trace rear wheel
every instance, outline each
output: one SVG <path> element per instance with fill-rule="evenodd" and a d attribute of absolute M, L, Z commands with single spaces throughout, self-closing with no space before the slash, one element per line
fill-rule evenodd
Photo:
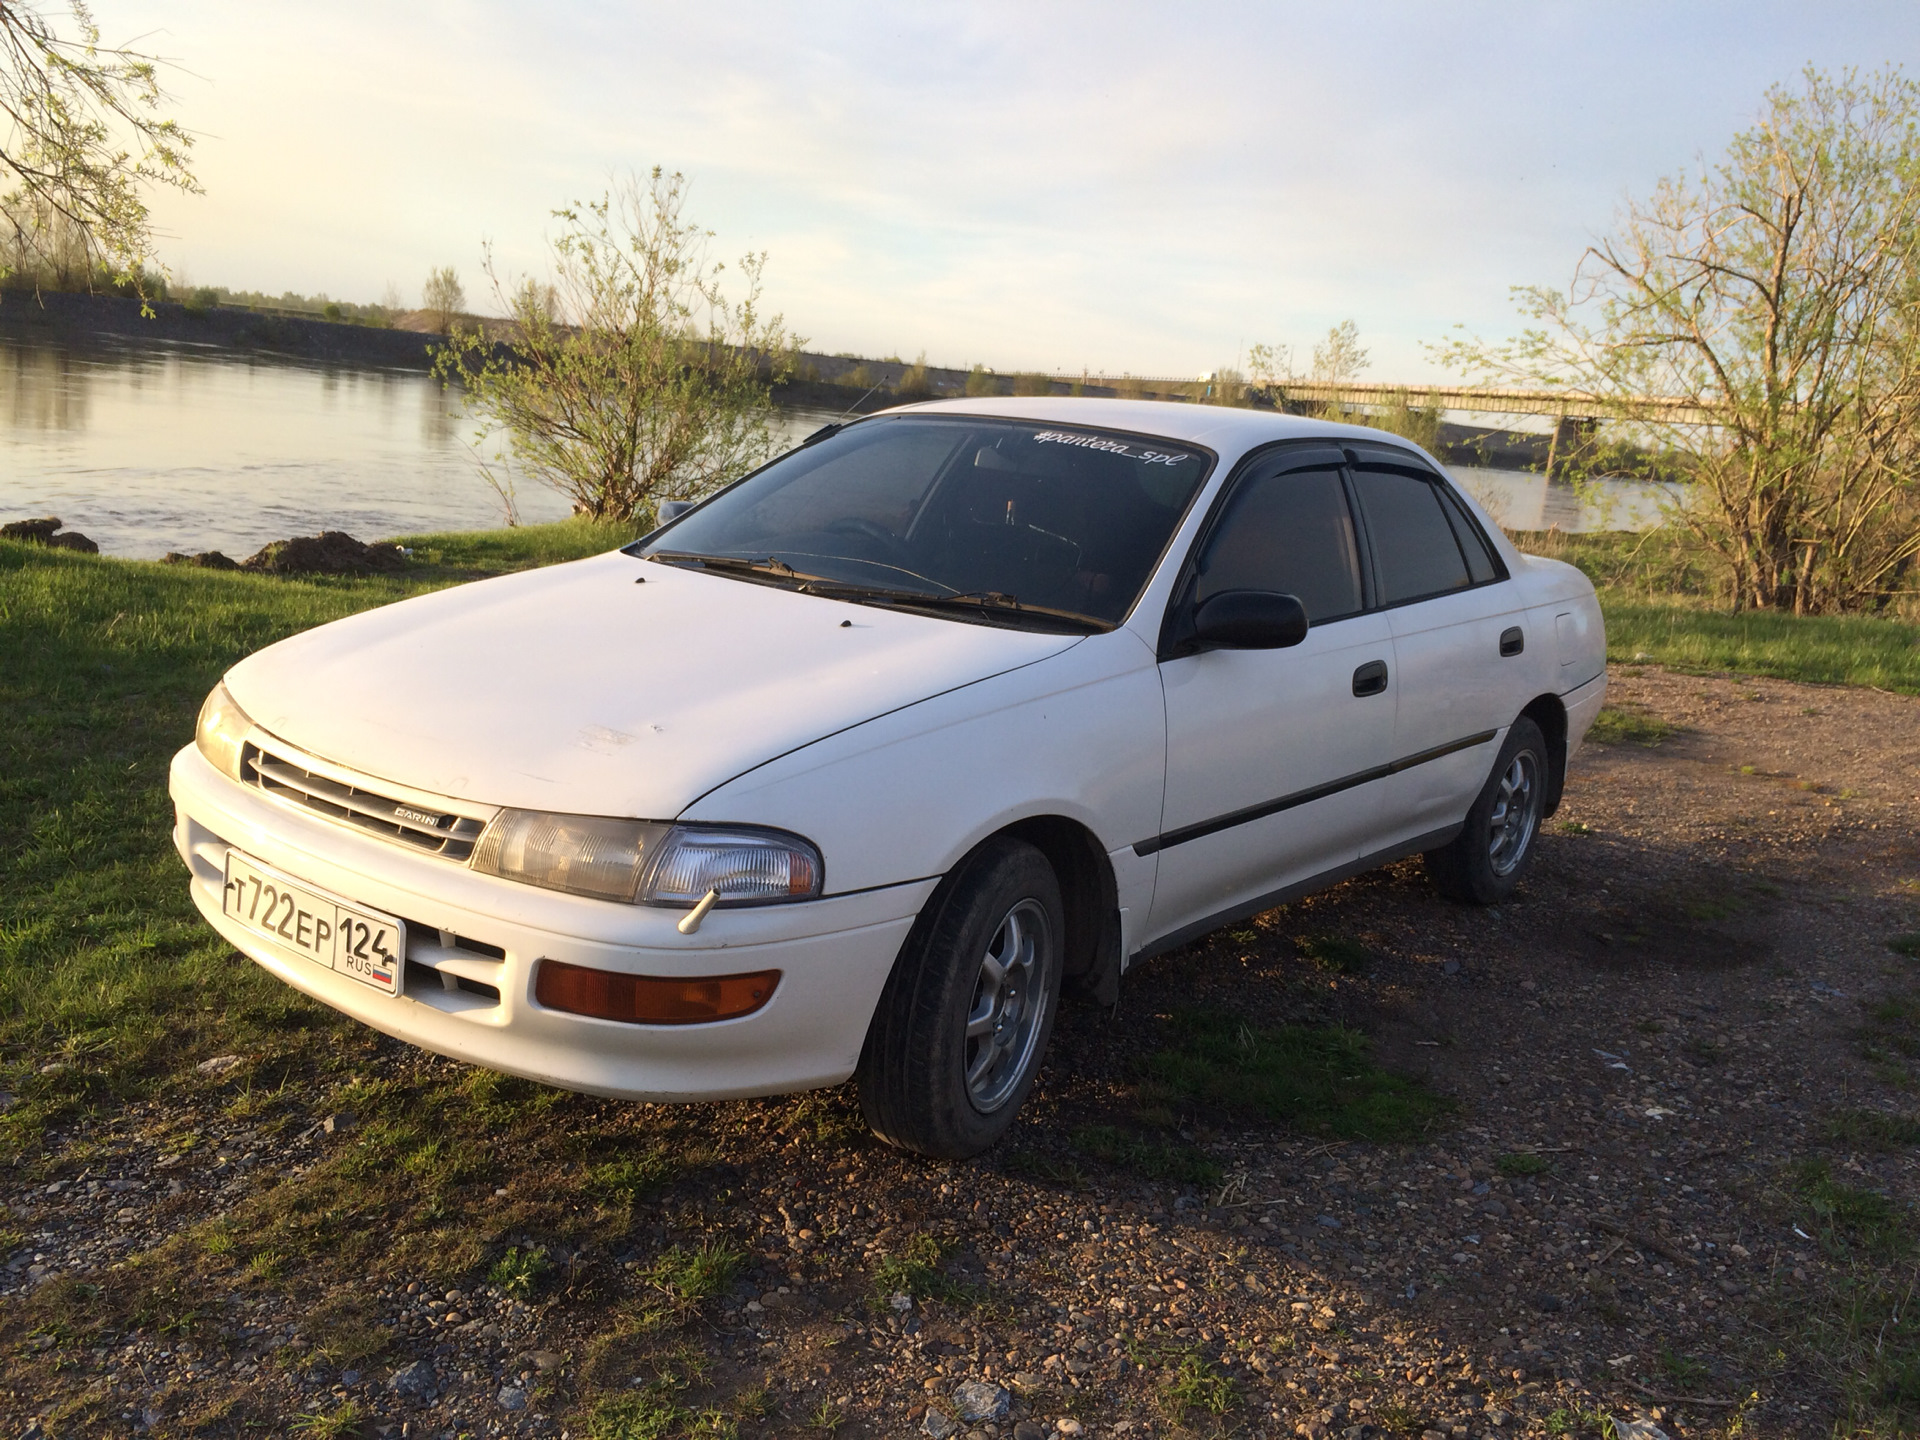
<path fill-rule="evenodd" d="M 1458 836 L 1446 846 L 1423 855 L 1427 870 L 1442 893 L 1463 903 L 1496 904 L 1512 895 L 1532 857 L 1544 807 L 1549 763 L 1545 738 L 1533 720 L 1523 717 L 1512 725 L 1489 780 L 1475 801 Z"/>
<path fill-rule="evenodd" d="M 1065 927 L 1058 880 L 1046 858 L 1030 844 L 1006 838 L 988 843 L 937 893 L 904 947 L 876 1010 L 857 1075 L 863 1113 L 878 1136 L 901 1148 L 932 1156 L 961 1159 L 986 1149 L 1004 1133 L 1032 1087 L 1049 1039 L 1059 995 Z"/>

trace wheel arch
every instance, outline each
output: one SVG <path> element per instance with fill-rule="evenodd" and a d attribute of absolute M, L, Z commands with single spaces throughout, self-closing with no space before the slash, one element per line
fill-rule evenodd
<path fill-rule="evenodd" d="M 1030 843 L 1046 857 L 1059 881 L 1067 925 L 1063 975 L 1068 984 L 1108 1006 L 1117 1001 L 1121 956 L 1121 939 L 1116 880 L 1107 854 L 1092 831 L 1078 821 L 1059 815 L 1040 815 L 1013 822 L 982 841 L 983 845 L 998 837 L 1011 837 Z"/>
<path fill-rule="evenodd" d="M 1557 809 L 1563 793 L 1568 761 L 1567 747 L 1568 719 L 1564 704 L 1558 696 L 1550 693 L 1537 696 L 1524 707 L 1520 716 L 1530 719 L 1538 726 L 1547 742 L 1549 771 L 1541 818 L 1549 818 Z"/>

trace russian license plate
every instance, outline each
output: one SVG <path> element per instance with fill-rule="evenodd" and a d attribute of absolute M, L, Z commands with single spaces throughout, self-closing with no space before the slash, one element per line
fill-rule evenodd
<path fill-rule="evenodd" d="M 338 900 L 270 869 L 231 849 L 226 860 L 223 915 L 314 962 L 393 996 L 399 993 L 405 953 L 405 924 L 395 917 Z"/>

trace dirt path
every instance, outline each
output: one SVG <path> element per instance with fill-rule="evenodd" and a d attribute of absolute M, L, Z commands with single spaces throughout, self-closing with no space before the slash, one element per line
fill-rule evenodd
<path fill-rule="evenodd" d="M 1410 862 L 1218 935 L 1129 975 L 1118 1013 L 1069 1009 L 1042 1089 L 1009 1143 L 972 1166 L 913 1162 L 864 1139 L 845 1094 L 675 1111 L 566 1098 L 542 1112 L 561 1158 L 482 1157 L 486 1178 L 447 1192 L 475 1237 L 466 1251 L 380 1246 L 247 1261 L 248 1230 L 350 1204 L 343 1161 L 368 1127 L 322 1123 L 340 1092 L 316 1086 L 263 1113 L 209 1075 L 184 1116 L 173 1099 L 62 1137 L 59 1153 L 4 1194 L 22 1243 L 0 1273 L 0 1411 L 11 1435 L 276 1433 L 301 1411 L 339 1415 L 339 1434 L 645 1436 L 941 1433 L 962 1381 L 1007 1413 L 957 1422 L 961 1435 L 1232 1433 L 1263 1436 L 1600 1434 L 1601 1414 L 1652 1419 L 1669 1434 L 1829 1434 L 1846 1404 L 1920 1404 L 1920 1349 L 1897 1313 L 1914 1275 L 1920 965 L 1888 944 L 1920 930 L 1920 702 L 1879 693 L 1616 669 L 1612 699 L 1641 737 L 1583 751 L 1522 896 L 1490 912 L 1441 902 Z M 1418 1144 L 1342 1143 L 1171 1103 L 1143 1081 L 1139 1060 L 1166 1043 L 1169 1015 L 1197 1009 L 1256 1028 L 1339 1020 L 1372 1034 L 1377 1057 L 1451 1099 L 1454 1109 Z M 475 1085 L 460 1068 L 370 1041 L 361 1070 L 393 1088 Z M 699 1159 L 619 1183 L 588 1143 Z M 704 1302 L 686 1262 L 714 1244 L 739 1246 L 744 1260 Z M 147 1271 L 165 1275 L 108 1323 L 85 1308 Z M 1333 963 L 1306 958 L 1300 939 L 1349 941 Z M 544 1249 L 524 1284 L 510 1263 Z"/>

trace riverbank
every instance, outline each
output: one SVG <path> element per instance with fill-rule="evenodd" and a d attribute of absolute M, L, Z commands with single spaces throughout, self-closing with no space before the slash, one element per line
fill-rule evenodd
<path fill-rule="evenodd" d="M 428 371 L 440 337 L 433 333 L 220 305 L 202 308 L 172 301 L 154 301 L 145 316 L 139 301 L 117 296 L 0 290 L 0 334 L 72 344 L 112 343 L 194 347 L 338 366 Z M 1005 394 L 1046 384 L 1051 393 L 1195 403 L 1201 383 L 1140 380 L 1123 386 L 915 364 L 903 361 L 801 352 L 792 380 L 774 387 L 773 398 L 782 407 L 862 415 L 914 400 L 958 397 L 973 389 Z M 1441 422 L 1435 452 L 1445 463 L 1512 470 L 1542 471 L 1548 455 L 1548 435 Z"/>

